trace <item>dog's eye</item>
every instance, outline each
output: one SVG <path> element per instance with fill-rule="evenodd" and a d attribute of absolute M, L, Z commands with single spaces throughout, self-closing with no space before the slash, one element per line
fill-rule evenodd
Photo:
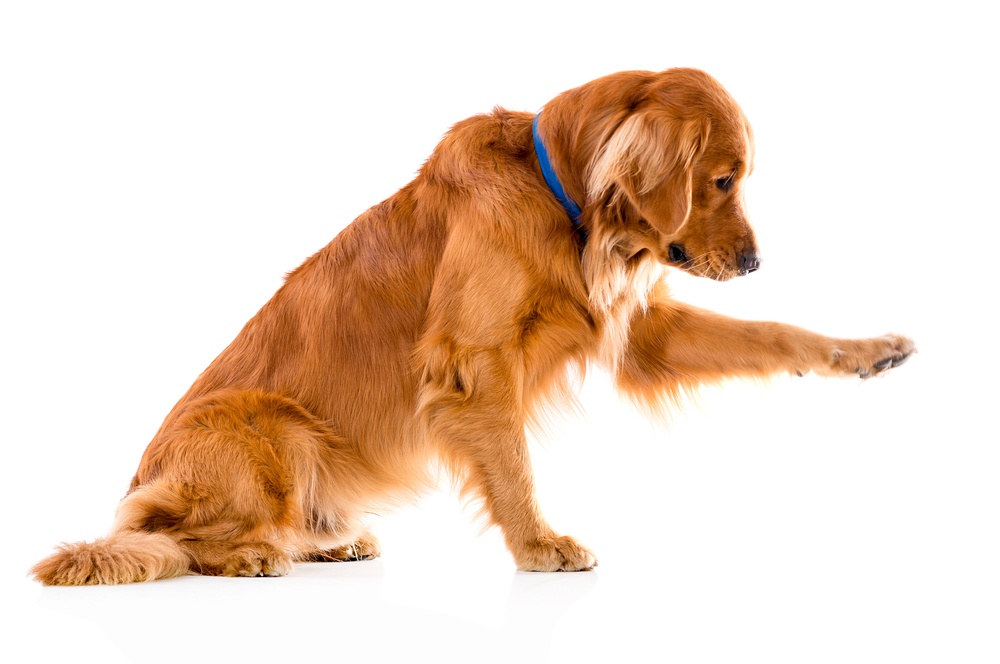
<path fill-rule="evenodd" d="M 718 189 L 724 192 L 729 192 L 733 186 L 734 180 L 734 176 L 735 175 L 731 174 L 726 176 L 715 179 L 715 184 Z"/>

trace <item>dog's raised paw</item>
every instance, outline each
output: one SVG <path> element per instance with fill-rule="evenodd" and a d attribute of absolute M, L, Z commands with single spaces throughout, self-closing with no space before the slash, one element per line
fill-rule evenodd
<path fill-rule="evenodd" d="M 568 536 L 544 538 L 531 542 L 514 554 L 519 569 L 523 571 L 553 572 L 560 571 L 588 571 L 597 565 L 597 560 L 593 553 Z"/>
<path fill-rule="evenodd" d="M 868 339 L 844 341 L 833 351 L 831 368 L 836 374 L 855 374 L 864 379 L 881 374 L 906 362 L 916 350 L 915 344 L 908 338 L 897 335 L 888 335 L 883 337 Z"/>

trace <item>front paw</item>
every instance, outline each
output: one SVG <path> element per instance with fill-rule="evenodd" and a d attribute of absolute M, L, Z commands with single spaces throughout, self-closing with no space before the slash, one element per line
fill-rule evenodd
<path fill-rule="evenodd" d="M 839 375 L 857 375 L 864 379 L 884 373 L 890 369 L 902 365 L 916 350 L 913 340 L 897 335 L 888 335 L 883 337 L 859 340 L 847 340 L 839 342 L 831 353 L 830 366 L 832 373 Z"/>
<path fill-rule="evenodd" d="M 519 570 L 526 571 L 553 572 L 558 571 L 588 571 L 597 565 L 597 560 L 593 553 L 576 542 L 573 538 L 567 536 L 538 539 L 520 546 L 517 551 L 513 552 Z"/>

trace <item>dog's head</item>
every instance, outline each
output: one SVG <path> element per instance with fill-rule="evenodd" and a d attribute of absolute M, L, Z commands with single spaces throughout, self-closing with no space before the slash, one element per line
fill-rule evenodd
<path fill-rule="evenodd" d="M 740 108 L 716 80 L 699 70 L 675 69 L 656 74 L 629 73 L 603 81 L 612 86 L 604 91 L 616 108 L 599 119 L 604 129 L 594 132 L 586 199 L 598 217 L 602 210 L 618 210 L 621 222 L 635 226 L 632 236 L 635 252 L 648 251 L 660 261 L 694 274 L 722 281 L 757 270 L 760 264 L 756 242 L 744 208 L 743 185 L 753 166 L 754 150 L 752 130 Z"/>

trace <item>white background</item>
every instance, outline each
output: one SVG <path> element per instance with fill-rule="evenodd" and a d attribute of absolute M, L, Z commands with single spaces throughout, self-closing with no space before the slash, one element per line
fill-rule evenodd
<path fill-rule="evenodd" d="M 0 167 L 3 507 L 1 659 L 48 662 L 98 656 L 108 662 L 339 660 L 791 662 L 995 662 L 1000 660 L 1000 560 L 996 358 L 998 119 L 995 33 L 975 2 L 931 3 L 511 2 L 318 3 L 272 2 L 6 2 L 0 9 Z M 585 413 L 559 417 L 533 447 L 541 505 L 555 527 L 592 547 L 601 564 L 590 574 L 518 574 L 496 531 L 485 531 L 445 487 L 419 504 L 375 521 L 386 553 L 377 562 L 302 566 L 283 579 L 185 578 L 130 587 L 45 589 L 26 578 L 26 570 L 58 543 L 102 536 L 149 439 L 172 404 L 298 264 L 364 210 L 408 182 L 451 123 L 495 106 L 534 111 L 559 92 L 617 70 L 696 66 L 714 74 L 740 102 L 755 128 L 758 154 L 747 198 L 764 256 L 760 273 L 722 285 L 671 274 L 678 297 L 738 317 L 782 320 L 837 336 L 908 333 L 921 351 L 904 367 L 874 381 L 777 378 L 765 385 L 736 382 L 708 390 L 665 425 L 652 425 L 615 397 L 605 376 L 593 371 L 581 394 Z"/>

